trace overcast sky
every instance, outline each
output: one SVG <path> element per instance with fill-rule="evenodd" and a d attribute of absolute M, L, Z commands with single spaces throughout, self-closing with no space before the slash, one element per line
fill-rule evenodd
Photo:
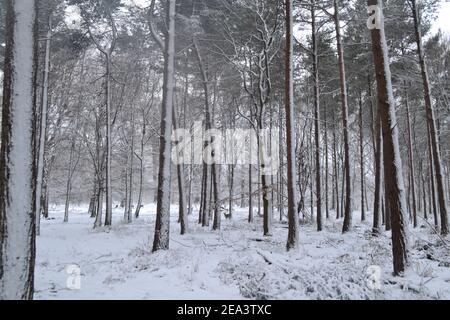
<path fill-rule="evenodd" d="M 438 13 L 438 16 L 436 20 L 435 24 L 433 28 L 433 33 L 437 32 L 440 29 L 445 32 L 449 37 L 450 35 L 450 0 L 441 0 L 441 7 Z M 139 6 L 147 6 L 149 2 L 149 0 L 126 0 L 129 2 L 133 2 Z"/>
<path fill-rule="evenodd" d="M 441 3 L 441 7 L 439 11 L 438 17 L 435 24 L 434 29 L 433 31 L 436 32 L 440 29 L 445 32 L 449 37 L 450 35 L 450 0 L 443 0 Z"/>

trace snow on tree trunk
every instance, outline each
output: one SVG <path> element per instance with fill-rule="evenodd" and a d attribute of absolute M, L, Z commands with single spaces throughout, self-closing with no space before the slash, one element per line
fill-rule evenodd
<path fill-rule="evenodd" d="M 112 208 L 111 173 L 111 58 L 110 54 L 106 54 L 106 93 L 106 178 L 106 184 L 105 191 L 106 201 L 105 224 L 107 226 L 112 226 Z"/>
<path fill-rule="evenodd" d="M 286 127 L 287 169 L 288 221 L 288 229 L 287 250 L 295 249 L 298 248 L 299 242 L 299 222 L 296 210 L 295 185 L 296 174 L 295 155 L 294 145 L 295 141 L 294 106 L 293 66 L 293 23 L 292 0 L 285 0 L 286 32 L 285 65 L 285 99 Z"/>
<path fill-rule="evenodd" d="M 342 108 L 343 128 L 344 150 L 344 160 L 345 186 L 345 204 L 344 213 L 343 233 L 350 231 L 352 222 L 351 195 L 351 186 L 350 163 L 350 158 L 348 126 L 348 101 L 346 73 L 344 55 L 344 51 L 342 43 L 339 10 L 338 0 L 334 0 L 334 20 L 336 36 L 339 65 L 340 85 L 340 95 Z"/>
<path fill-rule="evenodd" d="M 317 228 L 318 231 L 322 231 L 322 215 L 321 182 L 321 172 L 320 149 L 321 138 L 320 135 L 320 102 L 319 81 L 318 58 L 317 42 L 316 35 L 317 31 L 316 22 L 315 1 L 311 1 L 311 8 L 312 36 L 311 34 L 313 61 L 313 67 L 314 89 L 314 109 L 315 143 L 315 170 L 316 178 L 315 176 L 316 196 L 316 206 Z"/>
<path fill-rule="evenodd" d="M 164 73 L 163 96 L 161 118 L 161 128 L 159 158 L 159 165 L 157 205 L 155 232 L 153 246 L 153 252 L 160 250 L 165 250 L 169 249 L 170 222 L 170 201 L 171 169 L 171 137 L 173 122 L 172 110 L 173 106 L 175 54 L 175 14 L 176 0 L 166 0 L 166 12 L 168 28 L 165 39 L 164 56 Z"/>
<path fill-rule="evenodd" d="M 361 221 L 365 221 L 366 219 L 365 206 L 365 199 L 364 194 L 365 188 L 364 184 L 365 180 L 365 176 L 364 155 L 364 143 L 363 120 L 363 106 L 361 93 L 360 92 L 359 99 L 359 132 L 359 138 L 360 160 L 360 183 L 361 183 L 360 187 L 361 187 L 360 191 L 361 195 L 361 203 L 360 207 L 361 213 Z"/>
<path fill-rule="evenodd" d="M 6 20 L 6 51 L 4 76 L 2 130 L 0 164 L 0 300 L 33 299 L 33 288 L 35 253 L 35 220 L 36 216 L 35 187 L 36 168 L 34 167 L 35 125 L 34 109 L 35 105 L 35 89 L 36 25 L 36 2 L 32 0 L 7 0 L 6 4 L 7 9 Z"/>
<path fill-rule="evenodd" d="M 368 0 L 368 5 L 378 5 L 380 9 L 380 28 L 371 30 L 372 44 L 377 82 L 378 100 L 378 105 L 382 123 L 384 160 L 384 165 L 386 184 L 386 198 L 389 207 L 392 231 L 392 242 L 394 274 L 399 275 L 403 273 L 407 267 L 408 262 L 407 233 L 407 225 L 405 219 L 408 215 L 402 168 L 402 163 L 399 145 L 397 119 L 396 120 L 395 100 L 393 92 L 388 53 L 388 48 L 384 28 L 384 20 L 382 12 L 382 4 L 381 0 Z"/>
<path fill-rule="evenodd" d="M 413 221 L 414 228 L 417 228 L 418 224 L 417 215 L 416 189 L 415 182 L 415 173 L 414 156 L 412 140 L 412 135 L 411 122 L 409 102 L 407 93 L 405 88 L 405 95 L 406 115 L 407 123 L 408 145 L 409 164 L 410 178 L 410 182 L 412 197 Z"/>

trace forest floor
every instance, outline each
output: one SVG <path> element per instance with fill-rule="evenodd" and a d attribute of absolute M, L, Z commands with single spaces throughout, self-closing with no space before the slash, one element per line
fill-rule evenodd
<path fill-rule="evenodd" d="M 314 225 L 302 225 L 300 229 L 300 247 L 298 252 L 286 253 L 287 223 L 274 222 L 274 237 L 262 237 L 262 220 L 258 216 L 253 224 L 246 223 L 246 209 L 237 209 L 232 221 L 223 219 L 222 232 L 216 232 L 197 225 L 195 216 L 190 216 L 190 234 L 179 236 L 179 226 L 176 222 L 177 208 L 173 207 L 170 250 L 153 254 L 150 249 L 154 231 L 155 205 L 148 205 L 143 208 L 141 218 L 129 224 L 122 223 L 123 211 L 115 211 L 113 228 L 92 229 L 93 221 L 86 213 L 86 207 L 72 208 L 69 223 L 63 224 L 63 207 L 52 207 L 50 220 L 42 221 L 41 235 L 37 241 L 36 282 L 36 299 L 254 299 L 450 299 L 450 250 L 425 222 L 416 230 L 410 230 L 411 266 L 404 277 L 393 277 L 389 232 L 374 239 L 370 234 L 370 215 L 367 222 L 360 224 L 358 214 L 354 213 L 354 230 L 346 235 L 341 235 L 341 221 L 328 220 L 324 232 L 317 233 Z M 66 269 L 70 264 L 79 266 L 81 273 L 81 285 L 79 290 L 68 289 L 66 284 L 69 276 Z M 379 279 L 376 274 L 379 269 L 381 273 Z"/>

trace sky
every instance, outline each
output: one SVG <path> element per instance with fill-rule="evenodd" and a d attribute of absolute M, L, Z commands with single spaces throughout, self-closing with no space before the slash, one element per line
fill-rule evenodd
<path fill-rule="evenodd" d="M 433 27 L 433 33 L 437 32 L 440 28 L 446 34 L 450 37 L 450 0 L 442 0 L 441 3 L 441 7 L 438 13 L 438 16 L 435 23 Z"/>
<path fill-rule="evenodd" d="M 446 34 L 450 37 L 450 0 L 441 0 L 441 6 L 438 12 L 438 15 L 433 27 L 433 31 L 431 32 L 436 33 L 440 28 Z M 140 7 L 144 7 L 149 5 L 149 0 L 126 0 L 129 2 L 134 3 Z"/>

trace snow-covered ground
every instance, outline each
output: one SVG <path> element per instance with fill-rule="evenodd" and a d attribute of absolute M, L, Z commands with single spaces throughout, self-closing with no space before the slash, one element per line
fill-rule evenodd
<path fill-rule="evenodd" d="M 54 207 L 51 212 L 51 220 L 43 221 L 41 234 L 37 242 L 36 281 L 36 299 L 259 299 L 450 299 L 450 249 L 425 225 L 411 234 L 411 266 L 404 278 L 392 277 L 391 248 L 388 232 L 377 239 L 370 236 L 370 222 L 360 224 L 355 212 L 355 226 L 352 233 L 341 235 L 341 221 L 326 221 L 326 231 L 317 233 L 314 226 L 302 225 L 300 231 L 301 243 L 299 251 L 286 253 L 287 224 L 275 222 L 274 236 L 269 238 L 262 237 L 262 220 L 258 217 L 253 225 L 246 222 L 246 210 L 238 208 L 232 221 L 223 220 L 222 232 L 217 232 L 197 225 L 195 215 L 190 218 L 190 235 L 180 236 L 176 220 L 177 207 L 173 207 L 170 251 L 152 254 L 150 250 L 154 231 L 155 205 L 147 205 L 143 208 L 142 217 L 131 224 L 122 223 L 122 210 L 115 211 L 113 228 L 92 229 L 93 221 L 86 213 L 86 207 L 72 208 L 70 216 L 70 223 L 63 224 L 63 207 Z M 81 271 L 80 290 L 67 289 L 67 267 L 71 265 L 78 265 Z M 377 290 L 377 273 L 381 271 Z"/>

